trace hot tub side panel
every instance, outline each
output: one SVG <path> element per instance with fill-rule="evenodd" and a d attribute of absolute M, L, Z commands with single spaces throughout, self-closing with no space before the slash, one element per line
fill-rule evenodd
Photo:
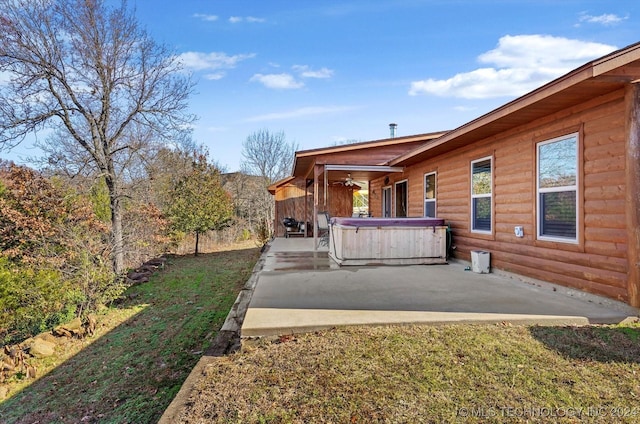
<path fill-rule="evenodd" d="M 330 246 L 330 256 L 341 265 L 361 265 L 384 264 L 390 265 L 417 264 L 429 264 L 446 263 L 446 227 L 442 226 L 430 227 L 356 227 L 337 224 L 331 227 Z"/>

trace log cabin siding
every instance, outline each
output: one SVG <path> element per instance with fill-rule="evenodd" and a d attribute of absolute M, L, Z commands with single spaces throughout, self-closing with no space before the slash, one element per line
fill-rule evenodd
<path fill-rule="evenodd" d="M 285 237 L 285 228 L 282 221 L 285 217 L 292 217 L 300 221 L 304 221 L 305 213 L 305 199 L 307 202 L 307 215 L 309 208 L 312 208 L 312 203 L 313 199 L 311 193 L 307 193 L 305 189 L 305 181 L 302 179 L 294 179 L 294 180 L 277 188 L 275 192 L 276 222 L 274 223 L 275 233 L 276 237 Z"/>
<path fill-rule="evenodd" d="M 437 171 L 437 217 L 445 219 L 451 226 L 457 257 L 470 261 L 470 250 L 486 250 L 491 252 L 492 267 L 628 301 L 627 280 L 628 263 L 626 255 L 627 240 L 625 206 L 625 117 L 626 111 L 624 90 L 619 90 L 491 137 L 425 160 L 406 168 L 403 174 L 388 174 L 389 185 L 407 178 L 409 189 L 409 216 L 423 216 L 423 174 Z M 536 208 L 536 143 L 577 132 L 579 137 L 578 204 L 578 243 L 564 243 L 537 239 Z M 492 156 L 493 198 L 493 222 L 491 235 L 470 232 L 470 183 L 471 161 Z M 379 216 L 381 209 L 381 191 L 385 176 L 371 182 L 371 206 L 375 216 Z M 515 225 L 524 226 L 524 238 L 515 237 L 514 230 Z"/>

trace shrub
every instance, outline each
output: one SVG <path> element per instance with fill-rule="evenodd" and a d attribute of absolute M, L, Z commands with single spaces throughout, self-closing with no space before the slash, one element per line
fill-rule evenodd
<path fill-rule="evenodd" d="M 8 167 L 0 167 L 0 303 L 0 336 L 6 340 L 16 340 L 52 327 L 65 320 L 95 310 L 99 305 L 108 303 L 118 297 L 124 289 L 123 281 L 115 277 L 110 262 L 108 225 L 96 218 L 94 207 L 89 197 L 81 195 L 60 180 L 49 179 L 28 168 L 13 165 Z"/>
<path fill-rule="evenodd" d="M 0 258 L 0 340 L 6 344 L 15 343 L 69 320 L 75 316 L 77 305 L 82 301 L 83 295 L 77 288 L 73 288 L 70 283 L 65 283 L 58 271 L 54 270 L 37 270 L 26 267 L 15 267 L 5 258 Z"/>

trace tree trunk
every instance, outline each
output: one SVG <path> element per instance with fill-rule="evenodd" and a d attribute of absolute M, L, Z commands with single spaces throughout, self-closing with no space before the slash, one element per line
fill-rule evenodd
<path fill-rule="evenodd" d="M 199 231 L 196 231 L 195 234 L 195 252 L 194 256 L 198 256 L 199 252 L 198 250 L 199 240 Z"/>
<path fill-rule="evenodd" d="M 106 176 L 105 181 L 109 192 L 111 216 L 111 231 L 112 253 L 113 270 L 117 275 L 121 275 L 124 271 L 124 240 L 122 222 L 122 212 L 116 185 L 114 178 L 111 176 Z"/>

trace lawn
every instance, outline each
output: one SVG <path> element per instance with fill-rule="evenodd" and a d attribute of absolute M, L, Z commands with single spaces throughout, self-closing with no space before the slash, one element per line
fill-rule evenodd
<path fill-rule="evenodd" d="M 35 362 L 40 378 L 35 381 L 14 381 L 9 383 L 9 396 L 0 405 L 0 423 L 95 423 L 151 423 L 157 421 L 178 391 L 191 370 L 211 344 L 259 256 L 259 249 L 248 244 L 236 249 L 193 256 L 172 257 L 168 262 L 166 269 L 155 273 L 150 282 L 132 287 L 126 292 L 126 300 L 120 304 L 106 309 L 99 315 L 96 336 L 80 340 L 69 340 L 65 345 L 57 347 L 57 356 Z"/>
<path fill-rule="evenodd" d="M 498 325 L 398 326 L 394 327 L 337 329 L 245 345 L 242 352 L 217 359 L 209 366 L 182 414 L 180 422 L 193 423 L 227 422 L 232 423 L 259 422 L 289 423 L 330 422 L 334 423 L 413 422 L 568 422 L 640 422 L 640 325 L 565 327 L 512 326 L 506 323 Z"/>
<path fill-rule="evenodd" d="M 301 335 L 245 342 L 241 352 L 212 360 L 181 413 L 180 423 L 225 423 L 262 422 L 287 423 L 454 422 L 640 422 L 640 325 L 561 327 L 513 326 L 505 323 L 498 325 L 410 326 L 343 328 Z M 155 274 L 149 283 L 135 286 L 126 293 L 126 301 L 102 312 L 96 336 L 68 342 L 56 357 L 37 362 L 40 378 L 36 381 L 13 381 L 8 398 L 0 406 L 0 423 L 156 423 L 201 355 L 209 348 L 242 286 L 247 281 L 259 253 L 257 248 L 245 248 L 202 255 L 171 258 L 166 269 Z"/>

